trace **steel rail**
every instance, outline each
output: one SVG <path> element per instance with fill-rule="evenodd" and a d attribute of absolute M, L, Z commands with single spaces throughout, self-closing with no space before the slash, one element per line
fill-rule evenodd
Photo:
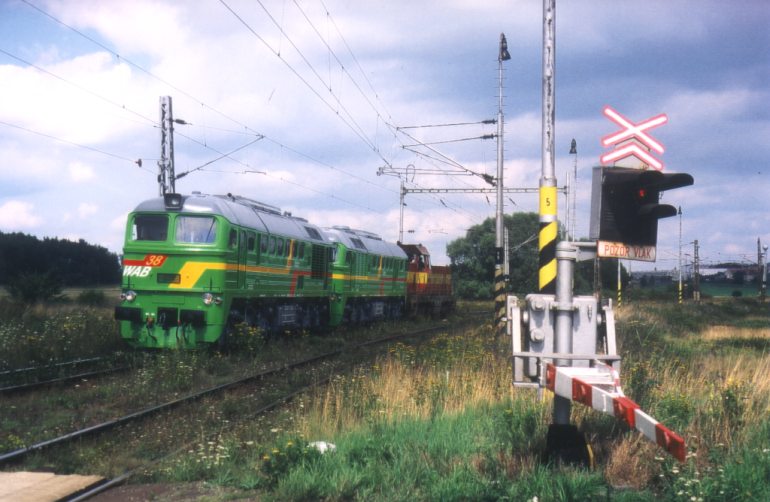
<path fill-rule="evenodd" d="M 195 392 L 174 400 L 137 411 L 121 417 L 75 431 L 0 455 L 0 464 L 19 459 L 29 453 L 89 435 L 105 431 L 126 423 L 134 421 L 165 410 L 169 410 L 183 404 L 195 401 L 209 395 L 216 393 L 289 370 L 301 367 L 314 362 L 336 356 L 344 352 L 379 343 L 384 343 L 398 339 L 423 335 L 446 328 L 443 326 L 436 326 L 407 333 L 392 335 L 375 340 L 363 342 L 308 358 L 264 371 L 236 380 Z"/>
<path fill-rule="evenodd" d="M 18 369 L 12 369 L 0 371 L 0 377 L 9 376 L 36 371 L 39 371 L 61 367 L 80 364 L 97 362 L 108 359 L 105 357 L 95 357 L 91 358 L 79 359 L 56 363 L 44 366 L 20 368 Z"/>
<path fill-rule="evenodd" d="M 70 381 L 115 373 L 128 370 L 129 366 L 122 366 L 122 367 L 99 370 L 72 375 L 59 378 L 34 382 L 5 387 L 0 388 L 0 394 L 17 392 L 31 390 L 39 387 L 56 385 L 61 383 L 65 383 Z"/>

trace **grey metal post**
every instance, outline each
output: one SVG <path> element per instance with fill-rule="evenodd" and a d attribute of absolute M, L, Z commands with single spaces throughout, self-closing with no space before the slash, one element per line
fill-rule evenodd
<path fill-rule="evenodd" d="M 693 260 L 694 264 L 693 289 L 693 298 L 696 303 L 699 303 L 701 298 L 699 272 L 700 268 L 699 257 L 699 246 L 697 238 L 693 243 L 694 245 L 694 256 Z"/>
<path fill-rule="evenodd" d="M 573 328 L 573 275 L 575 263 L 577 259 L 577 248 L 570 242 L 561 241 L 557 244 L 556 251 L 557 269 L 556 292 L 555 298 L 557 311 L 556 310 L 554 349 L 556 353 L 568 354 L 572 353 L 573 342 L 572 338 Z M 553 419 L 553 424 L 569 424 L 570 418 L 571 403 L 568 399 L 556 396 L 554 400 Z M 571 361 L 558 358 L 554 363 L 558 366 L 571 366 Z"/>
<path fill-rule="evenodd" d="M 507 48 L 507 42 L 504 34 L 500 33 L 500 44 L 498 61 L 499 83 L 499 93 L 497 123 L 497 166 L 496 189 L 496 238 L 495 245 L 498 250 L 502 250 L 503 246 L 503 187 L 504 183 L 503 154 L 504 129 L 503 106 L 503 61 L 510 60 L 510 55 Z M 499 257 L 502 261 L 502 253 Z"/>
<path fill-rule="evenodd" d="M 567 231 L 568 240 L 572 241 L 576 239 L 576 205 L 577 173 L 577 148 L 576 141 L 573 137 L 571 144 L 569 154 L 573 156 L 573 170 L 571 182 L 569 183 L 568 208 L 568 233 Z"/>
<path fill-rule="evenodd" d="M 403 230 L 404 208 L 404 197 L 406 193 L 404 185 L 404 180 L 399 177 L 400 181 L 400 195 L 399 208 L 400 212 L 399 219 L 399 242 L 403 244 Z"/>
<path fill-rule="evenodd" d="M 542 165 L 540 182 L 539 227 L 539 290 L 544 293 L 553 293 L 555 284 L 557 269 L 554 265 L 555 259 L 556 240 L 558 236 L 558 206 L 556 194 L 555 158 L 554 151 L 555 95 L 555 0 L 543 0 L 543 61 L 542 94 Z"/>
<path fill-rule="evenodd" d="M 683 301 L 683 286 L 682 263 L 682 213 L 681 206 L 678 207 L 679 223 L 679 242 L 678 265 L 678 304 L 682 305 Z"/>
<path fill-rule="evenodd" d="M 161 196 L 168 192 L 175 193 L 174 151 L 173 138 L 173 127 L 174 121 L 172 107 L 172 100 L 170 96 L 160 96 L 160 123 L 161 145 L 161 156 L 158 162 L 159 170 L 159 191 Z"/>
<path fill-rule="evenodd" d="M 510 59 L 505 35 L 500 33 L 499 60 L 499 103 L 497 123 L 497 167 L 496 190 L 497 199 L 496 218 L 495 265 L 494 279 L 495 297 L 495 311 L 496 335 L 503 335 L 506 329 L 505 318 L 506 303 L 505 290 L 506 277 L 504 271 L 504 239 L 503 230 L 504 226 L 503 207 L 503 188 L 504 180 L 503 157 L 504 126 L 503 111 L 503 62 Z"/>
<path fill-rule="evenodd" d="M 761 298 L 764 302 L 767 295 L 767 245 L 763 245 L 762 248 L 764 252 L 762 254 L 762 293 Z"/>

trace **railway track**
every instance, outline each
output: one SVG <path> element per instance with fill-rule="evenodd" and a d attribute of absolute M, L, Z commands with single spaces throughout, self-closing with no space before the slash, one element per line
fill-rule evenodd
<path fill-rule="evenodd" d="M 210 396 L 214 396 L 223 392 L 315 363 L 333 358 L 347 352 L 351 352 L 371 346 L 406 338 L 423 336 L 443 330 L 446 326 L 436 326 L 415 331 L 390 335 L 373 340 L 358 343 L 339 349 L 316 355 L 252 374 L 241 378 L 191 393 L 182 397 L 136 411 L 117 418 L 86 427 L 68 433 L 8 452 L 0 454 L 0 465 L 16 461 L 33 452 L 37 452 L 55 446 L 65 444 L 73 440 L 109 431 L 123 425 L 142 420 L 150 416 L 197 401 Z"/>
<path fill-rule="evenodd" d="M 95 357 L 91 358 L 81 358 L 69 361 L 60 362 L 42 366 L 33 366 L 15 369 L 11 369 L 0 371 L 0 379 L 7 381 L 12 381 L 13 379 L 23 377 L 24 375 L 35 374 L 39 374 L 47 371 L 58 370 L 63 368 L 87 364 L 92 364 L 102 362 L 107 360 L 110 358 L 102 357 Z"/>
<path fill-rule="evenodd" d="M 46 387 L 58 385 L 80 380 L 105 376 L 129 370 L 130 366 L 122 366 L 103 369 L 72 374 L 62 377 L 36 381 L 28 383 L 19 384 L 0 387 L 0 394 L 8 394 L 12 393 L 30 391 Z"/>
<path fill-rule="evenodd" d="M 0 395 L 25 392 L 47 387 L 54 386 L 84 379 L 96 378 L 128 370 L 129 366 L 121 355 L 108 356 L 76 359 L 47 365 L 0 371 Z"/>

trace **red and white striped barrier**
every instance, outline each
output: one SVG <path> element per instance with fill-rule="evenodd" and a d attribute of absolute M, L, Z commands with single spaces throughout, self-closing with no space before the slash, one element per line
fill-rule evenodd
<path fill-rule="evenodd" d="M 640 432 L 681 462 L 685 462 L 686 448 L 683 438 L 666 427 L 640 409 L 639 405 L 624 395 L 620 387 L 618 373 L 610 367 L 605 365 L 590 368 L 580 367 L 564 367 L 546 364 L 546 387 L 557 395 L 593 408 L 598 411 L 614 416 Z"/>

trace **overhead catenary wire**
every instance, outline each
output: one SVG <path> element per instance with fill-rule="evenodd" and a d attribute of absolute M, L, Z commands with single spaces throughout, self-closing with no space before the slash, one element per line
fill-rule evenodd
<path fill-rule="evenodd" d="M 408 149 L 419 146 L 423 146 L 454 143 L 467 141 L 478 140 L 482 140 L 493 139 L 497 136 L 494 134 L 487 134 L 485 135 L 471 137 L 437 141 L 427 142 L 422 142 L 414 144 L 407 145 L 403 145 L 403 148 Z"/>
<path fill-rule="evenodd" d="M 358 179 L 378 188 L 390 192 L 394 191 L 327 163 L 318 160 L 311 156 L 285 144 L 278 140 L 264 135 L 238 120 L 211 106 L 184 90 L 118 53 L 104 44 L 66 23 L 27 0 L 21 0 L 27 5 L 54 21 L 108 52 L 120 60 L 126 63 L 161 83 L 167 86 L 211 111 L 243 128 L 243 131 L 237 131 L 207 126 L 208 129 L 217 130 L 230 133 L 247 135 L 265 139 L 295 154 L 344 174 L 344 175 Z M 228 156 L 210 145 L 205 141 L 200 141 L 185 134 L 177 129 L 175 135 L 182 137 L 195 143 L 220 155 L 219 160 Z M 251 166 L 233 158 L 229 159 L 246 167 Z M 139 115 L 144 119 L 155 124 L 155 120 Z M 120 107 L 130 111 L 127 107 Z M 58 79 L 67 80 L 57 76 Z"/>
<path fill-rule="evenodd" d="M 310 26 L 327 49 L 328 53 L 333 57 L 343 72 L 347 75 L 354 86 L 370 107 L 380 119 L 381 113 L 368 97 L 359 84 L 347 70 L 347 69 L 336 53 L 321 34 L 315 25 L 297 1 L 297 0 L 292 1 Z M 366 78 L 365 73 L 361 70 L 371 89 L 377 98 L 377 94 L 373 88 L 370 81 Z M 345 41 L 346 47 L 356 63 L 359 63 Z M 328 18 L 332 17 L 324 5 L 325 12 Z M 338 29 L 339 36 L 344 40 Z"/>
<path fill-rule="evenodd" d="M 243 127 L 243 131 L 236 131 L 224 130 L 228 132 L 253 136 L 257 136 L 257 139 L 247 144 L 246 147 L 260 139 L 267 139 L 282 148 L 344 174 L 346 176 L 358 179 L 383 190 L 392 192 L 394 191 L 329 164 L 320 161 L 308 155 L 273 138 L 269 138 L 230 116 L 208 105 L 196 97 L 119 54 L 110 48 L 79 30 L 65 23 L 27 0 L 22 0 L 26 4 L 52 20 L 67 28 L 135 68 L 201 105 L 238 125 Z M 136 114 L 157 128 L 155 120 L 133 111 L 129 108 L 71 82 L 42 68 L 33 65 L 27 61 L 12 54 L 7 54 L 25 64 L 29 64 L 57 79 L 67 82 L 96 97 L 113 105 Z M 234 152 L 223 153 L 206 142 L 202 142 L 176 129 L 175 135 L 186 139 L 218 154 L 216 161 L 226 157 L 247 168 L 252 168 L 247 164 L 228 155 Z M 291 184 L 310 190 L 321 195 L 356 205 L 356 204 L 337 196 L 306 187 L 296 182 L 291 182 Z M 78 146 L 135 162 L 131 159 L 127 159 L 95 148 L 75 144 Z M 203 171 L 202 167 L 209 166 L 211 161 L 194 169 Z M 248 169 L 234 174 L 239 174 L 253 172 Z M 366 208 L 374 212 L 381 212 L 374 209 Z M 285 183 L 290 181 L 281 178 Z M 146 171 L 151 172 L 150 170 L 143 167 Z M 59 140 L 60 138 L 50 137 Z"/>
<path fill-rule="evenodd" d="M 90 146 L 74 142 L 49 134 L 38 131 L 22 126 L 0 120 L 0 124 L 4 125 L 8 127 L 15 128 L 26 132 L 44 137 L 79 148 L 84 149 L 121 160 L 127 161 L 138 165 L 142 169 L 146 170 L 137 159 L 131 159 L 127 157 Z"/>
<path fill-rule="evenodd" d="M 379 100 L 379 94 L 375 89 L 363 68 L 351 48 L 346 39 L 334 20 L 323 0 L 319 0 L 326 13 L 327 17 L 331 22 L 334 27 L 352 59 L 356 65 L 361 75 L 364 79 L 378 102 L 380 102 L 388 117 L 390 119 L 391 115 L 387 110 L 384 104 Z M 296 0 L 294 0 L 294 1 L 296 5 Z"/>
<path fill-rule="evenodd" d="M 249 126 L 234 118 L 210 106 L 183 89 L 162 78 L 130 60 L 111 49 L 103 43 L 91 37 L 85 33 L 70 26 L 51 15 L 27 0 L 23 0 L 23 2 L 47 17 L 71 30 L 80 36 L 113 55 L 119 60 L 137 69 L 192 100 L 199 104 L 203 108 L 210 110 L 242 127 L 243 131 L 226 131 L 236 134 L 240 134 L 254 136 L 262 134 L 257 132 Z M 395 191 L 370 181 L 353 173 L 344 170 L 325 162 L 320 161 L 312 156 L 301 152 L 295 148 L 289 146 L 282 142 L 272 138 L 262 135 L 264 139 L 269 140 L 287 150 L 339 172 L 348 177 L 358 179 L 372 186 L 376 186 L 382 190 L 395 193 Z M 390 115 L 385 111 L 379 111 L 380 107 L 374 104 L 374 100 L 370 99 L 366 94 L 360 84 L 356 83 L 356 79 L 346 69 L 338 56 L 333 55 L 340 65 L 370 106 L 375 112 L 379 120 L 392 130 L 395 130 L 391 125 L 390 121 L 384 119 L 382 114 Z M 137 115 L 144 123 L 151 123 L 153 127 L 157 127 L 155 118 L 148 117 L 131 109 L 127 106 L 114 100 L 99 95 L 90 90 L 80 86 L 80 90 L 86 92 L 123 110 Z M 369 87 L 374 93 L 377 102 L 381 103 L 378 96 L 362 68 L 358 60 L 353 53 L 349 45 L 342 35 L 342 34 L 326 8 L 327 17 L 333 23 L 355 63 L 361 72 Z M 219 156 L 217 160 L 220 160 L 228 155 L 210 145 L 206 140 L 200 141 L 178 130 L 177 129 L 176 134 L 218 154 Z M 96 148 L 74 144 L 76 146 L 83 147 L 93 151 L 98 152 L 128 161 L 135 162 L 134 160 L 129 158 L 111 154 L 107 151 Z M 388 164 L 389 160 L 384 158 L 376 144 L 366 136 L 364 137 L 369 141 L 364 142 Z M 253 171 L 252 166 L 237 159 L 230 157 L 231 160 L 247 168 L 240 171 L 243 173 Z M 315 192 L 337 200 L 345 200 L 340 197 L 335 196 L 315 190 Z M 210 165 L 208 162 L 205 166 L 198 166 L 202 172 Z M 445 203 L 439 199 L 435 199 L 434 203 L 438 205 Z M 67 80 L 57 76 L 50 75 L 66 82 Z M 422 199 L 430 200 L 430 197 L 419 197 Z M 148 168 L 142 167 L 143 170 L 151 172 Z M 295 186 L 303 186 L 294 181 Z M 290 181 L 282 178 L 285 183 Z M 462 208 L 455 211 L 464 211 Z M 52 139 L 60 139 L 49 136 Z M 22 62 L 28 64 L 27 60 Z M 216 128 L 209 127 L 211 130 Z M 42 71 L 48 71 L 43 68 Z"/>
<path fill-rule="evenodd" d="M 119 109 L 133 114 L 143 119 L 153 127 L 157 127 L 157 123 L 154 119 L 147 117 L 125 105 L 117 102 L 85 87 L 41 67 L 9 52 L 0 48 L 0 52 L 25 64 L 49 76 L 67 84 L 91 96 L 99 99 Z M 177 135 L 196 143 L 221 155 L 222 152 L 183 133 L 177 131 Z M 77 144 L 74 146 L 79 146 L 84 148 L 88 148 L 94 151 L 99 151 L 95 148 Z M 37 134 L 45 136 L 42 132 Z M 101 153 L 107 153 L 102 151 Z"/>
<path fill-rule="evenodd" d="M 235 18 L 271 52 L 282 61 L 299 80 L 319 99 L 329 108 L 336 113 L 339 118 L 355 133 L 363 140 L 365 144 L 383 160 L 386 164 L 390 165 L 390 163 L 382 154 L 373 142 L 366 137 L 361 135 L 351 124 L 344 120 L 341 116 L 333 107 L 287 60 L 281 55 L 280 51 L 271 46 L 266 40 L 255 31 L 253 27 L 227 4 L 225 0 L 220 0 L 220 2 L 226 9 L 232 13 Z M 317 71 L 275 19 L 269 12 L 261 2 L 258 2 L 262 8 L 281 33 L 294 48 L 311 71 L 322 84 L 327 85 Z M 348 113 L 346 108 L 345 108 L 329 86 L 328 90 L 345 112 Z M 442 205 L 446 205 L 443 201 L 437 199 Z"/>
<path fill-rule="evenodd" d="M 260 136 L 250 142 L 235 149 L 227 153 L 222 154 L 218 157 L 207 162 L 197 167 L 181 173 L 174 176 L 175 179 L 179 179 L 187 175 L 202 169 L 207 166 L 223 158 L 228 157 L 233 154 L 251 145 L 264 138 L 264 136 Z"/>
<path fill-rule="evenodd" d="M 157 121 L 127 107 L 123 104 L 117 102 L 111 99 L 97 93 L 83 86 L 54 73 L 36 64 L 0 48 L 0 53 L 4 54 L 51 77 L 76 88 L 85 93 L 90 95 L 111 105 L 124 110 L 137 116 L 145 120 L 151 124 L 155 125 Z"/>
<path fill-rule="evenodd" d="M 447 163 L 467 172 L 479 177 L 484 178 L 481 174 L 469 169 L 458 162 L 437 150 L 428 144 L 423 143 L 413 136 L 403 131 L 399 131 L 403 134 L 408 137 L 419 145 L 425 147 L 430 151 L 437 155 L 441 158 L 445 159 Z M 407 148 L 405 145 L 404 148 L 414 152 L 413 148 Z"/>
<path fill-rule="evenodd" d="M 374 143 L 360 130 L 360 126 L 354 122 L 355 126 L 343 117 L 328 100 L 324 98 L 316 88 L 304 77 L 281 55 L 280 51 L 271 46 L 247 21 L 228 5 L 225 0 L 219 0 L 222 5 L 257 39 L 287 67 L 311 92 L 315 96 L 328 108 L 357 136 L 375 153 L 385 162 L 389 164 L 389 161 L 383 157 L 381 153 Z M 307 60 L 300 50 L 297 49 L 298 53 L 310 68 L 313 73 L 324 83 L 322 78 Z M 282 28 L 278 25 L 279 29 L 284 36 L 286 35 Z M 344 106 L 340 107 L 349 115 Z M 293 42 L 287 37 L 290 42 L 294 46 Z M 329 92 L 335 97 L 334 92 Z M 275 23 L 274 18 L 270 17 Z M 260 5 L 264 8 L 260 1 Z"/>
<path fill-rule="evenodd" d="M 57 23 L 63 26 L 108 52 L 121 61 L 122 61 L 168 87 L 192 100 L 206 108 L 228 120 L 241 126 L 247 130 L 252 129 L 247 125 L 242 123 L 217 109 L 212 107 L 170 82 L 157 75 L 122 55 L 95 39 L 91 37 L 74 27 L 64 22 L 43 9 L 27 0 L 21 0 L 26 4 Z M 259 133 L 252 130 L 252 133 Z"/>
<path fill-rule="evenodd" d="M 456 123 L 436 124 L 418 125 L 404 126 L 400 126 L 396 127 L 397 130 L 412 129 L 428 128 L 451 127 L 459 126 L 476 125 L 492 125 L 497 123 L 497 119 L 486 119 L 486 120 L 471 122 L 462 122 Z"/>

